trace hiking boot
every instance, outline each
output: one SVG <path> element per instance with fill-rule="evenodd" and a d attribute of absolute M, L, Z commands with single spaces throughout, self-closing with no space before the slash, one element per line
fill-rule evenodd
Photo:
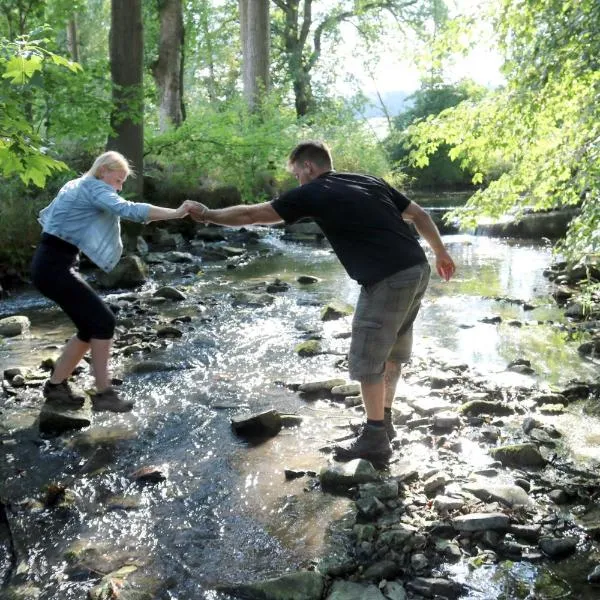
<path fill-rule="evenodd" d="M 52 384 L 48 379 L 43 386 L 43 395 L 47 403 L 55 405 L 60 405 L 67 408 L 74 409 L 78 409 L 82 407 L 85 401 L 85 395 L 81 392 L 72 389 L 68 382 L 65 380 L 57 384 Z"/>
<path fill-rule="evenodd" d="M 384 463 L 388 461 L 392 453 L 392 451 L 386 431 L 385 427 L 374 427 L 366 423 L 361 432 L 357 438 L 343 444 L 338 445 L 334 447 L 334 459 L 340 461 L 349 461 L 360 457 L 373 463 Z"/>
<path fill-rule="evenodd" d="M 390 442 L 396 437 L 396 430 L 393 423 L 392 416 L 392 411 L 387 409 L 386 409 L 384 413 L 384 424 L 387 435 Z"/>
<path fill-rule="evenodd" d="M 135 402 L 122 399 L 114 388 L 110 387 L 101 392 L 97 392 L 92 398 L 92 407 L 94 411 L 128 412 L 132 410 Z"/>

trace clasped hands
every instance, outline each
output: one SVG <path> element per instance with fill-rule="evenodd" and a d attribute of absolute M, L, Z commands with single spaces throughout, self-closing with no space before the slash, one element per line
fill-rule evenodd
<path fill-rule="evenodd" d="M 183 218 L 189 215 L 195 222 L 205 223 L 207 214 L 209 210 L 206 206 L 198 202 L 190 200 L 185 200 L 177 210 L 179 218 Z"/>

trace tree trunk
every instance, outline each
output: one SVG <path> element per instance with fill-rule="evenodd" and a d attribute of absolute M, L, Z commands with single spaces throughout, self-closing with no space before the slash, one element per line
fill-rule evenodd
<path fill-rule="evenodd" d="M 143 49 L 142 0 L 112 0 L 110 42 L 110 62 L 113 87 L 113 112 L 110 119 L 113 133 L 109 138 L 106 148 L 121 152 L 132 164 L 137 176 L 127 181 L 127 191 L 132 193 L 137 201 L 143 196 Z"/>
<path fill-rule="evenodd" d="M 80 62 L 79 51 L 79 44 L 77 24 L 77 17 L 75 13 L 67 25 L 67 43 L 69 51 L 71 55 L 71 59 L 76 62 Z"/>
<path fill-rule="evenodd" d="M 239 0 L 242 49 L 243 61 L 243 80 L 244 96 L 250 110 L 256 110 L 269 87 L 270 49 L 270 27 L 269 0 Z"/>
<path fill-rule="evenodd" d="M 172 126 L 178 127 L 184 120 L 183 93 L 183 57 L 184 33 L 182 0 L 159 0 L 160 35 L 158 59 L 153 65 L 152 70 L 159 92 L 159 126 L 161 132 Z"/>

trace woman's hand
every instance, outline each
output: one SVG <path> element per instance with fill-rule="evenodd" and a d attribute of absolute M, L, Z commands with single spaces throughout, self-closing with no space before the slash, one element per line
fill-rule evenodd
<path fill-rule="evenodd" d="M 187 207 L 188 212 L 194 221 L 202 223 L 206 223 L 206 217 L 209 210 L 206 206 L 200 203 L 191 200 L 187 200 L 182 205 Z"/>

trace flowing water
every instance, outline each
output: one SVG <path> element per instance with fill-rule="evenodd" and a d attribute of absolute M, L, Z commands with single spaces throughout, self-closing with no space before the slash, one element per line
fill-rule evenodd
<path fill-rule="evenodd" d="M 306 246 L 282 241 L 277 233 L 263 231 L 256 249 L 262 256 L 230 270 L 217 263 L 204 265 L 202 274 L 169 280 L 187 292 L 189 299 L 168 310 L 193 317 L 182 338 L 153 357 L 177 364 L 180 370 L 140 375 L 128 374 L 126 358 L 116 369 L 124 374 L 123 395 L 136 400 L 134 412 L 125 415 L 95 414 L 92 430 L 110 429 L 117 437 L 108 466 L 98 473 L 80 475 L 81 467 L 89 457 L 84 433 L 42 440 L 35 434 L 36 401 L 23 407 L 12 428 L 4 432 L 3 495 L 20 501 L 38 497 L 48 482 L 67 481 L 76 498 L 74 510 L 23 509 L 15 513 L 13 525 L 24 546 L 17 549 L 26 563 L 29 578 L 43 589 L 42 599 L 78 599 L 94 583 L 64 576 L 64 552 L 77 541 L 136 556 L 147 572 L 171 583 L 166 597 L 179 600 L 226 598 L 210 590 L 217 583 L 260 579 L 311 565 L 326 552 L 328 525 L 349 516 L 350 501 L 322 493 L 308 477 L 285 482 L 284 468 L 318 471 L 327 459 L 318 449 L 337 436 L 354 413 L 318 402 L 307 404 L 281 383 L 347 376 L 335 366 L 348 348 L 348 339 L 334 334 L 349 332 L 349 320 L 320 322 L 320 306 L 334 298 L 354 303 L 359 288 L 346 276 L 328 246 Z M 577 344 L 561 326 L 563 318 L 551 299 L 549 285 L 541 272 L 551 261 L 550 247 L 467 236 L 450 236 L 445 240 L 459 267 L 455 280 L 444 284 L 435 274 L 416 326 L 416 356 L 444 350 L 493 379 L 508 381 L 525 377 L 506 372 L 507 363 L 516 358 L 530 359 L 540 386 L 559 386 L 573 379 L 592 380 L 598 367 L 579 358 Z M 38 365 L 43 357 L 57 354 L 57 348 L 72 332 L 67 319 L 32 291 L 2 302 L 1 314 L 28 314 L 32 323 L 31 337 L 7 340 L 0 347 L 0 367 Z M 304 416 L 303 425 L 258 445 L 242 441 L 231 432 L 230 418 L 240 412 L 272 408 Z M 230 293 L 276 278 L 290 283 L 290 291 L 278 295 L 272 305 L 260 308 L 232 306 Z M 593 423 L 570 416 L 576 423 L 574 439 L 582 458 L 599 458 Z M 168 474 L 166 482 L 144 488 L 131 482 L 130 473 L 143 465 L 162 465 Z M 293 349 L 309 332 L 321 332 L 328 354 L 299 359 Z M 310 287 L 295 283 L 299 274 L 315 275 L 323 281 Z M 479 319 L 500 315 L 501 324 L 485 324 Z M 527 311 L 514 300 L 530 302 L 535 308 Z"/>

